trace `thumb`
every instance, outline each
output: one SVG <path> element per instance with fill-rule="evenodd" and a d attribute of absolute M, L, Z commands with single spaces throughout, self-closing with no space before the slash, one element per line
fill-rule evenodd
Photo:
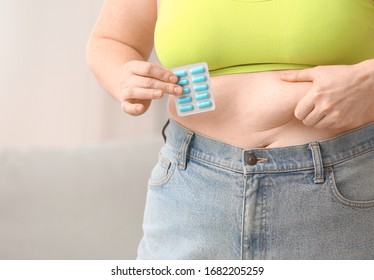
<path fill-rule="evenodd" d="M 297 70 L 290 72 L 285 73 L 280 76 L 281 79 L 288 82 L 313 82 L 314 78 L 313 71 L 312 69 L 304 69 L 302 70 Z"/>

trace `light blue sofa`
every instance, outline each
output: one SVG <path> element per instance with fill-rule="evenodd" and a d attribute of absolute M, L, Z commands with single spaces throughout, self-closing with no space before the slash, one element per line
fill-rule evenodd
<path fill-rule="evenodd" d="M 15 150 L 0 150 L 0 259 L 116 259 L 136 259 L 136 248 L 142 234 L 141 224 L 146 194 L 148 176 L 158 157 L 158 151 L 162 144 L 162 138 L 130 140 L 76 148 L 47 148 Z"/>

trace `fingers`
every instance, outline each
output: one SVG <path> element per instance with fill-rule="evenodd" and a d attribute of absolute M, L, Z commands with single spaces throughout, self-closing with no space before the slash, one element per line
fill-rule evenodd
<path fill-rule="evenodd" d="M 183 91 L 182 87 L 176 84 L 178 81 L 178 77 L 172 72 L 160 66 L 148 62 L 140 61 L 130 61 L 125 65 L 121 80 L 121 107 L 124 112 L 136 116 L 144 113 L 149 107 L 152 100 L 162 98 L 164 94 L 181 95 Z"/>
<path fill-rule="evenodd" d="M 304 125 L 309 126 L 315 126 L 322 120 L 326 117 L 326 115 L 319 113 L 315 107 L 314 110 L 313 110 L 303 119 L 302 120 L 304 124 Z"/>
<path fill-rule="evenodd" d="M 297 70 L 290 72 L 282 74 L 280 77 L 283 81 L 292 82 L 313 82 L 314 78 L 315 80 L 314 73 L 314 68 L 310 68 L 310 69 Z"/>
<path fill-rule="evenodd" d="M 302 121 L 304 121 L 307 117 L 315 108 L 315 103 L 312 92 L 309 92 L 299 101 L 294 111 L 294 114 L 296 118 Z"/>
<path fill-rule="evenodd" d="M 136 99 L 141 100 L 154 99 L 158 99 L 162 98 L 164 94 L 162 90 L 142 88 L 138 87 L 135 87 L 128 89 L 126 93 L 124 94 L 125 98 L 125 100 L 132 100 Z"/>
<path fill-rule="evenodd" d="M 151 103 L 151 101 L 147 100 L 148 101 L 133 100 L 129 100 L 121 103 L 121 107 L 122 111 L 129 114 L 133 116 L 138 116 L 144 114 L 148 109 Z"/>
<path fill-rule="evenodd" d="M 326 116 L 322 117 L 314 126 L 315 128 L 320 129 L 330 128 L 334 128 L 335 122 L 333 122 L 331 116 L 330 118 Z"/>
<path fill-rule="evenodd" d="M 307 126 L 314 126 L 322 120 L 325 116 L 324 112 L 320 110 L 321 108 L 321 100 L 322 95 L 318 87 L 314 84 L 304 97 L 300 99 L 294 111 L 295 117 L 301 121 Z M 315 66 L 315 68 L 313 68 L 298 70 L 287 73 L 281 75 L 281 79 L 288 82 L 315 82 L 317 79 L 316 72 L 318 73 Z"/>
<path fill-rule="evenodd" d="M 124 95 L 128 98 L 138 98 L 142 99 L 147 98 L 153 98 L 154 93 L 165 93 L 174 95 L 178 95 L 182 93 L 182 87 L 174 83 L 168 83 L 154 78 L 141 76 L 137 75 L 133 75 L 126 79 L 126 83 L 122 90 Z M 156 99 L 161 94 L 156 94 Z"/>
<path fill-rule="evenodd" d="M 308 126 L 312 126 L 316 128 L 325 128 L 331 125 L 334 118 L 332 118 L 333 110 L 332 106 L 326 100 L 322 101 L 311 91 L 305 97 L 300 100 L 295 109 L 294 114 L 296 118 L 303 122 L 304 125 Z"/>
<path fill-rule="evenodd" d="M 177 95 L 182 94 L 182 87 L 176 84 L 178 81 L 178 77 L 172 72 L 160 66 L 148 62 L 140 61 L 130 61 L 125 65 L 124 70 L 122 88 L 122 92 L 125 98 L 138 98 L 142 99 L 147 98 L 153 98 L 152 96 L 155 92 L 159 94 L 154 97 L 158 98 L 160 91 L 168 94 Z M 134 96 L 135 94 L 139 96 Z"/>
<path fill-rule="evenodd" d="M 125 66 L 125 72 L 127 71 L 134 76 L 145 77 L 151 79 L 147 81 L 149 87 L 153 85 L 152 82 L 157 81 L 165 83 L 176 84 L 178 81 L 178 77 L 172 72 L 162 67 L 148 62 L 142 61 L 129 61 Z M 160 83 L 157 84 L 160 85 Z"/>

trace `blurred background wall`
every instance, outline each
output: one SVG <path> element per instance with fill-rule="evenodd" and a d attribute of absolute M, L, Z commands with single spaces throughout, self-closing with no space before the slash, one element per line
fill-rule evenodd
<path fill-rule="evenodd" d="M 142 138 L 158 134 L 166 117 L 165 100 L 154 102 L 147 114 L 137 118 L 126 115 L 121 112 L 119 103 L 103 92 L 86 65 L 85 58 L 85 50 L 88 37 L 102 5 L 103 0 L 66 0 L 62 1 L 52 0 L 0 0 L 0 148 L 17 147 L 54 146 L 69 146 L 82 145 L 121 138 Z M 152 60 L 157 60 L 153 55 Z"/>
<path fill-rule="evenodd" d="M 85 56 L 86 43 L 102 4 L 103 0 L 0 0 L 0 259 L 132 259 L 136 257 L 136 249 L 141 236 L 141 225 L 146 193 L 146 185 L 151 169 L 157 160 L 157 153 L 162 142 L 160 131 L 167 117 L 164 100 L 155 102 L 145 115 L 136 118 L 121 113 L 120 104 L 103 91 L 86 65 Z M 151 61 L 158 61 L 153 54 Z"/>

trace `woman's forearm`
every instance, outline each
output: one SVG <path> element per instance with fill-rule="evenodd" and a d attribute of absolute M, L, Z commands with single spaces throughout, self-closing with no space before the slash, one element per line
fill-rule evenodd
<path fill-rule="evenodd" d="M 359 63 L 355 65 L 356 69 L 358 69 L 358 73 L 360 73 L 361 74 L 356 76 L 358 77 L 356 82 L 359 89 L 362 89 L 367 93 L 363 95 L 366 96 L 366 101 L 368 105 L 369 110 L 373 110 L 372 109 L 374 105 L 374 59 L 370 59 Z"/>
<path fill-rule="evenodd" d="M 374 59 L 369 59 L 357 64 L 356 63 L 356 67 L 360 67 L 360 70 L 363 74 L 361 80 L 357 82 L 359 83 L 365 83 L 367 84 L 372 97 L 372 102 L 370 103 L 374 104 Z"/>

